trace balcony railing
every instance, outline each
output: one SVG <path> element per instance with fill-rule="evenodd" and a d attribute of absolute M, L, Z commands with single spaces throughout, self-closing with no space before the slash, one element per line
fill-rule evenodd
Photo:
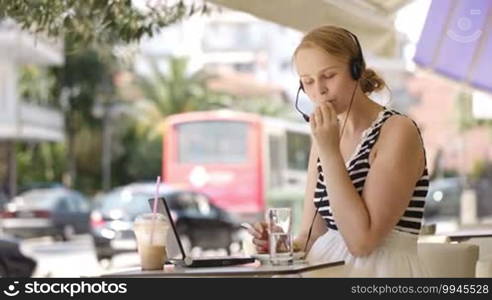
<path fill-rule="evenodd" d="M 19 103 L 16 115 L 0 114 L 0 139 L 28 140 L 35 141 L 62 141 L 64 138 L 64 122 L 62 113 L 54 109 L 42 107 L 30 104 Z"/>

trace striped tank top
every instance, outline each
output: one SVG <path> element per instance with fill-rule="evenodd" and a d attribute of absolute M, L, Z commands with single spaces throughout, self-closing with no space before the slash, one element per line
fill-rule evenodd
<path fill-rule="evenodd" d="M 349 175 L 356 190 L 361 196 L 363 190 L 366 178 L 370 169 L 369 158 L 370 151 L 378 139 L 381 127 L 387 119 L 394 115 L 402 115 L 398 112 L 384 107 L 370 127 L 363 132 L 361 139 L 354 152 L 351 158 L 347 161 L 346 165 Z M 429 184 L 429 177 L 426 165 L 422 175 L 417 182 L 410 202 L 404 213 L 395 227 L 396 230 L 413 234 L 419 234 L 421 228 L 426 195 L 427 195 Z M 314 196 L 314 203 L 319 213 L 325 221 L 328 228 L 338 230 L 337 226 L 332 214 L 328 195 L 326 187 L 324 183 L 324 176 L 320 160 L 318 157 L 317 164 L 318 176 Z M 420 138 L 422 139 L 420 131 L 416 123 L 412 120 L 418 131 Z M 425 156 L 425 148 L 424 150 L 424 158 Z"/>

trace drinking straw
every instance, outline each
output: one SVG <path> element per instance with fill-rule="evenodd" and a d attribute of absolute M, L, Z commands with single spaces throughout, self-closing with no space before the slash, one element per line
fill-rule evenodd
<path fill-rule="evenodd" d="M 153 205 L 153 214 L 154 218 L 156 217 L 157 207 L 158 198 L 159 194 L 160 182 L 160 176 L 157 176 L 156 184 L 156 188 L 154 200 Z"/>
<path fill-rule="evenodd" d="M 157 205 L 159 193 L 160 183 L 160 176 L 158 176 L 156 182 L 156 187 L 153 205 L 152 214 L 152 223 L 150 239 L 150 243 L 152 244 L 155 225 L 157 217 Z"/>

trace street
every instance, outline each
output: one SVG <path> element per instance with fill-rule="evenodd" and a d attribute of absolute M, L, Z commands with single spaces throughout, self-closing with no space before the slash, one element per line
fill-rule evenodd
<path fill-rule="evenodd" d="M 62 242 L 54 241 L 51 237 L 46 237 L 24 240 L 21 245 L 21 249 L 24 254 L 36 260 L 38 264 L 34 272 L 33 277 L 76 277 L 97 276 L 104 272 L 110 272 L 138 265 L 139 261 L 138 254 L 134 253 L 123 254 L 115 256 L 111 262 L 105 261 L 99 263 L 96 258 L 95 251 L 92 239 L 89 235 L 78 235 L 73 240 L 66 242 Z"/>
<path fill-rule="evenodd" d="M 32 277 L 91 277 L 98 276 L 103 273 L 112 272 L 116 272 L 123 269 L 134 267 L 139 265 L 139 258 L 138 253 L 134 252 L 116 255 L 111 261 L 105 260 L 97 262 L 95 250 L 92 239 L 90 235 L 77 235 L 72 240 L 65 242 L 56 241 L 50 237 L 42 237 L 23 240 L 21 244 L 21 252 L 37 261 L 37 266 Z M 201 256 L 223 256 L 227 255 L 225 249 L 210 250 L 204 251 L 195 248 L 191 254 L 196 257 Z M 251 254 L 253 250 L 249 235 L 243 238 L 249 241 L 246 252 Z M 237 244 L 232 250 L 232 254 L 239 254 L 240 249 Z"/>

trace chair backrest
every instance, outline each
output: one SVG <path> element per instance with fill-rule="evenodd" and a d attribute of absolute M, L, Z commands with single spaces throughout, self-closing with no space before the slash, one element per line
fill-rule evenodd
<path fill-rule="evenodd" d="M 476 268 L 475 277 L 481 277 L 492 278 L 492 238 L 488 237 L 483 238 L 473 238 L 468 240 L 462 243 L 478 245 L 479 247 L 479 260 L 477 261 Z"/>
<path fill-rule="evenodd" d="M 490 259 L 481 259 L 477 262 L 476 266 L 475 277 L 480 278 L 492 278 L 492 258 L 488 258 Z"/>
<path fill-rule="evenodd" d="M 462 243 L 478 245 L 479 247 L 479 259 L 481 260 L 485 260 L 492 259 L 492 238 L 490 237 L 485 237 L 483 238 L 472 238 L 466 241 L 462 242 Z"/>
<path fill-rule="evenodd" d="M 432 277 L 475 277 L 475 269 L 479 254 L 479 248 L 477 245 L 469 244 L 441 243 L 418 243 L 418 254 L 422 261 L 427 265 Z"/>

